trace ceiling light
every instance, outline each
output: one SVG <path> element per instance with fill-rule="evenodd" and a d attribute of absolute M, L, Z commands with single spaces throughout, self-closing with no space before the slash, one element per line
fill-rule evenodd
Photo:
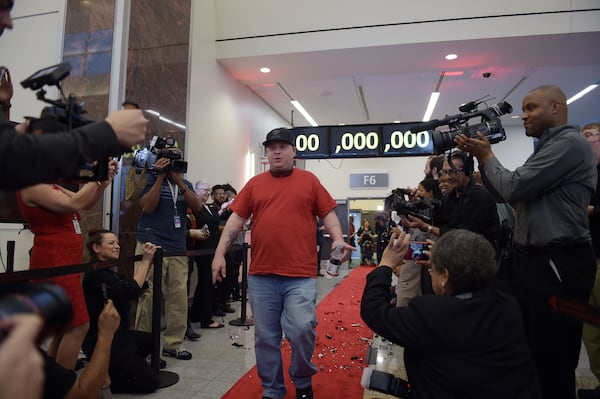
<path fill-rule="evenodd" d="M 162 116 L 159 112 L 149 109 L 146 112 L 153 115 L 157 116 L 159 120 L 185 130 L 186 126 L 182 124 L 178 123 L 167 118 Z"/>
<path fill-rule="evenodd" d="M 402 121 L 398 120 L 394 120 L 396 121 L 393 121 L 393 123 L 399 123 Z"/>
<path fill-rule="evenodd" d="M 425 122 L 429 121 L 432 115 L 439 97 L 440 93 L 441 92 L 432 92 L 427 108 L 423 117 L 422 121 Z"/>
<path fill-rule="evenodd" d="M 590 85 L 573 96 L 567 100 L 566 104 L 568 105 L 584 96 L 588 93 L 593 90 L 599 86 L 598 82 L 595 84 Z"/>
<path fill-rule="evenodd" d="M 454 60 L 458 58 L 458 55 L 453 53 L 449 53 L 451 54 L 447 54 L 445 57 L 446 60 Z"/>
<path fill-rule="evenodd" d="M 270 73 L 271 69 L 267 67 L 262 67 L 261 69 L 260 67 L 260 72 L 265 73 L 265 74 Z"/>
<path fill-rule="evenodd" d="M 318 125 L 314 119 L 311 116 L 303 107 L 298 101 L 292 99 L 291 103 L 304 117 L 309 123 L 312 127 L 317 127 Z"/>

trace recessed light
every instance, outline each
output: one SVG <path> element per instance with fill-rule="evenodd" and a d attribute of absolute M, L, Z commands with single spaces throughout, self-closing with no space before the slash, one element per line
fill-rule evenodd
<path fill-rule="evenodd" d="M 270 73 L 271 69 L 267 67 L 262 67 L 261 69 L 260 67 L 260 72 L 264 73 L 267 74 L 265 73 Z"/>
<path fill-rule="evenodd" d="M 445 57 L 446 60 L 454 60 L 458 58 L 458 55 L 453 53 L 449 53 L 451 54 L 447 54 Z"/>
<path fill-rule="evenodd" d="M 393 121 L 393 123 L 399 123 L 402 121 L 398 120 L 394 120 L 396 121 Z"/>

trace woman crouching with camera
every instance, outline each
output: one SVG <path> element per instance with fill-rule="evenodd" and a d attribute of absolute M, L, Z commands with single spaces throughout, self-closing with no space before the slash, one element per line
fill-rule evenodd
<path fill-rule="evenodd" d="M 409 245 L 409 237 L 397 228 L 385 250 L 378 268 L 369 274 L 361 303 L 361 317 L 374 332 L 404 348 L 404 358 L 408 379 L 412 387 L 412 398 L 499 398 L 541 398 L 540 387 L 526 341 L 525 331 L 519 308 L 514 298 L 491 287 L 496 271 L 495 253 L 490 243 L 481 235 L 462 229 L 451 230 L 438 239 L 431 250 L 429 269 L 435 294 L 416 297 L 405 307 L 398 308 L 391 304 L 389 288 L 393 267 L 401 267 Z"/>
<path fill-rule="evenodd" d="M 121 323 L 114 336 L 109 366 L 109 372 L 111 391 L 121 393 L 148 393 L 153 392 L 157 389 L 159 382 L 159 376 L 145 359 L 152 352 L 152 335 L 146 332 L 130 330 L 130 302 L 137 299 L 144 291 L 146 278 L 156 250 L 156 245 L 149 243 L 144 244 L 142 259 L 135 271 L 133 278 L 118 274 L 107 263 L 118 260 L 120 252 L 119 240 L 115 234 L 107 230 L 95 230 L 88 233 L 87 248 L 92 260 L 95 264 L 92 270 L 86 273 L 83 280 L 83 289 L 91 322 L 89 331 L 84 340 L 82 348 L 86 356 L 90 357 L 94 349 L 97 338 L 97 321 L 107 299 L 111 299 L 121 318 Z M 161 358 L 161 368 L 165 366 L 164 362 Z"/>

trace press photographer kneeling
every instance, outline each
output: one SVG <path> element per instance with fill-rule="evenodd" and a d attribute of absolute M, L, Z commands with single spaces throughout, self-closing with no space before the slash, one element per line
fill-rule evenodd
<path fill-rule="evenodd" d="M 460 229 L 449 231 L 436 241 L 430 255 L 430 271 L 435 295 L 419 296 L 410 301 L 406 307 L 397 308 L 390 303 L 389 287 L 393 267 L 403 264 L 410 237 L 397 228 L 384 252 L 379 266 L 367 276 L 367 282 L 361 303 L 361 317 L 373 331 L 394 343 L 404 347 L 404 360 L 411 389 L 410 398 L 503 398 L 541 398 L 540 387 L 527 344 L 519 307 L 514 299 L 490 286 L 496 272 L 495 252 L 489 241 L 479 234 Z"/>

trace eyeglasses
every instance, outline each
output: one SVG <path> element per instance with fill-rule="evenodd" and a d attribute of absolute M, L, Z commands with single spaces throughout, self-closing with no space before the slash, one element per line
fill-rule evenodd
<path fill-rule="evenodd" d="M 450 169 L 452 170 L 441 170 L 440 172 L 440 176 L 447 175 L 455 175 L 459 173 L 464 172 L 464 170 L 460 169 L 455 169 L 457 170 Z"/>

